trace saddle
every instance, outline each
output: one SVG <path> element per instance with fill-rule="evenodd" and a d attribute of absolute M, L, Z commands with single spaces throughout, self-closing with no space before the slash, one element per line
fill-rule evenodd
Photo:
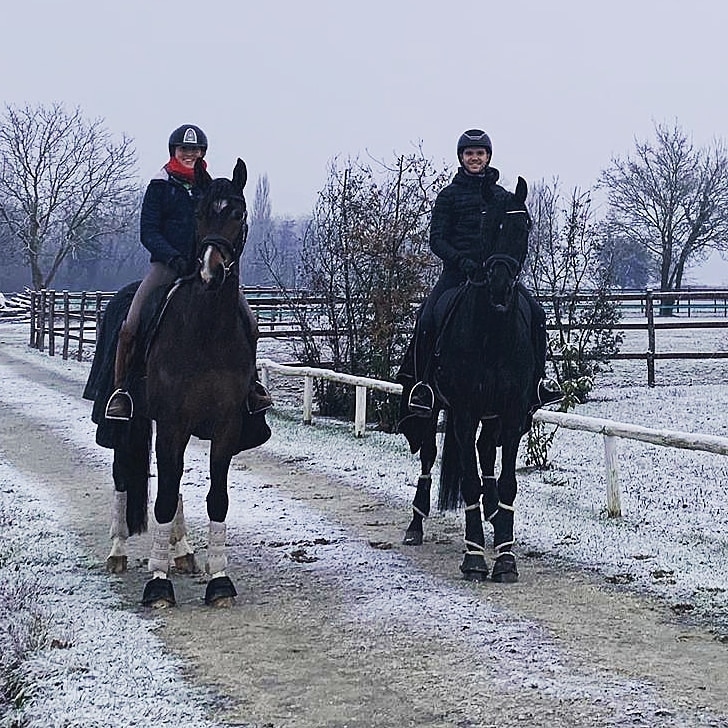
<path fill-rule="evenodd" d="M 136 281 L 119 290 L 107 305 L 98 333 L 95 354 L 82 397 L 93 402 L 91 420 L 97 425 L 96 441 L 99 446 L 114 449 L 128 436 L 132 423 L 106 419 L 105 413 L 106 404 L 115 388 L 114 369 L 119 329 L 125 319 L 135 293 L 141 282 Z M 176 282 L 167 287 L 163 287 L 151 293 L 144 306 L 137 336 L 137 344 L 128 377 L 127 387 L 136 405 L 136 410 L 144 418 L 146 410 L 146 361 L 149 350 L 163 317 L 168 303 L 181 283 Z M 240 414 L 244 421 L 239 451 L 254 448 L 270 439 L 271 432 L 266 422 L 264 412 L 253 415 L 243 409 Z M 192 435 L 203 440 L 211 440 L 213 427 L 201 425 Z M 247 329 L 247 318 L 240 313 Z"/>

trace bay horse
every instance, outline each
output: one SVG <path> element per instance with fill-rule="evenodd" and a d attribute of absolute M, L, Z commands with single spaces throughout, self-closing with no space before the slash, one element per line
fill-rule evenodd
<path fill-rule="evenodd" d="M 520 441 L 531 425 L 531 395 L 537 366 L 532 342 L 530 306 L 519 293 L 518 275 L 525 256 L 531 222 L 525 203 L 528 185 L 519 177 L 515 193 L 507 192 L 501 200 L 491 200 L 484 229 L 483 247 L 485 260 L 461 287 L 445 294 L 436 306 L 436 315 L 441 322 L 435 354 L 434 387 L 437 402 L 432 417 L 413 430 L 402 429 L 415 453 L 419 448 L 421 469 L 413 504 L 413 516 L 402 543 L 419 546 L 423 541 L 423 520 L 429 515 L 431 474 L 437 454 L 436 436 L 439 411 L 444 410 L 446 419 L 441 466 L 438 503 L 439 510 L 452 510 L 465 503 L 465 554 L 459 570 L 467 580 L 482 581 L 488 577 L 483 519 L 492 523 L 495 558 L 490 578 L 497 582 L 516 582 L 518 578 L 514 546 L 514 503 L 517 492 L 516 461 Z M 498 447 L 501 451 L 499 476 L 494 476 Z"/>
<path fill-rule="evenodd" d="M 103 405 L 112 390 L 110 372 L 117 333 L 138 283 L 121 290 L 107 306 L 91 371 L 83 397 L 94 400 L 93 420 L 98 424 L 96 439 L 100 445 L 114 449 L 113 471 L 115 494 L 111 528 L 112 548 L 106 567 L 117 573 L 127 569 L 126 540 L 130 534 L 146 531 L 152 421 L 157 424 L 155 446 L 158 478 L 149 566 L 152 576 L 145 586 L 142 601 L 145 606 L 160 607 L 175 605 L 174 589 L 168 575 L 171 559 L 181 572 L 195 571 L 193 550 L 187 541 L 180 487 L 185 451 L 192 435 L 210 441 L 210 486 L 206 501 L 209 521 L 206 569 L 211 577 L 206 586 L 205 604 L 229 607 L 237 593 L 232 581 L 226 573 L 226 519 L 228 508 L 227 477 L 233 455 L 261 444 L 271 436 L 263 413 L 252 415 L 247 410 L 248 391 L 255 378 L 255 342 L 242 308 L 247 306 L 240 291 L 239 266 L 247 233 L 247 214 L 244 188 L 248 177 L 245 163 L 238 158 L 231 179 L 211 179 L 198 162 L 195 169 L 196 183 L 204 191 L 196 210 L 196 239 L 197 265 L 193 274 L 177 280 L 169 291 L 160 291 L 161 300 L 150 300 L 142 320 L 140 337 L 146 345 L 137 347 L 135 369 L 142 375 L 129 385 L 138 404 L 131 422 L 104 420 Z"/>

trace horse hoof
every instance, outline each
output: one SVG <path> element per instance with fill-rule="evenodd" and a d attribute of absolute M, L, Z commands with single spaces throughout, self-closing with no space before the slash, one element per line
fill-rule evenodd
<path fill-rule="evenodd" d="M 404 545 L 417 546 L 422 545 L 423 541 L 423 534 L 421 531 L 407 530 L 404 537 L 402 542 Z"/>
<path fill-rule="evenodd" d="M 516 560 L 514 556 L 510 554 L 504 554 L 496 559 L 494 563 L 491 579 L 495 582 L 500 583 L 514 583 L 518 582 L 519 576 L 516 565 Z"/>
<path fill-rule="evenodd" d="M 194 574 L 199 572 L 198 568 L 194 558 L 194 554 L 186 554 L 174 558 L 174 566 L 176 571 L 181 574 Z"/>
<path fill-rule="evenodd" d="M 143 606 L 159 609 L 175 606 L 176 602 L 172 583 L 169 579 L 156 577 L 147 582 L 144 589 L 142 600 Z"/>
<path fill-rule="evenodd" d="M 128 569 L 128 558 L 126 555 L 120 556 L 115 555 L 113 556 L 109 556 L 106 561 L 106 570 L 113 574 L 117 574 L 126 573 Z"/>
<path fill-rule="evenodd" d="M 488 567 L 483 555 L 477 554 L 466 553 L 462 563 L 460 569 L 465 579 L 471 581 L 481 582 L 486 580 L 488 575 Z"/>
<path fill-rule="evenodd" d="M 228 608 L 232 606 L 234 602 L 234 597 L 237 596 L 237 592 L 232 582 L 228 576 L 220 576 L 212 579 L 207 583 L 205 598 L 205 604 L 209 606 Z"/>

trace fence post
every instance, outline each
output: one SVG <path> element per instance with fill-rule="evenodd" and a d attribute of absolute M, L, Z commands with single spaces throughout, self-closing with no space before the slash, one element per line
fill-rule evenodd
<path fill-rule="evenodd" d="M 312 424 L 313 385 L 314 381 L 312 376 L 307 375 L 304 379 L 303 400 L 303 424 Z"/>
<path fill-rule="evenodd" d="M 617 438 L 609 435 L 604 435 L 605 464 L 607 488 L 607 513 L 609 517 L 619 517 L 622 515 L 621 508 L 621 497 L 619 479 L 619 473 L 617 457 Z"/>
<path fill-rule="evenodd" d="M 38 323 L 38 330 L 36 344 L 36 348 L 41 351 L 44 351 L 45 347 L 45 329 L 47 314 L 47 289 L 42 289 L 40 293 L 40 309 Z"/>
<path fill-rule="evenodd" d="M 70 311 L 69 294 L 68 290 L 63 290 L 63 315 L 64 319 L 62 357 L 64 361 L 68 359 L 68 353 L 70 337 Z"/>
<path fill-rule="evenodd" d="M 38 300 L 37 302 L 38 295 L 37 291 L 34 290 L 30 292 L 30 329 L 29 348 L 37 348 L 36 332 L 37 330 L 38 306 Z"/>
<path fill-rule="evenodd" d="M 648 342 L 648 349 L 646 357 L 648 372 L 648 386 L 655 387 L 655 338 L 654 315 L 654 296 L 653 291 L 648 289 L 646 293 L 645 305 L 647 322 Z"/>
<path fill-rule="evenodd" d="M 356 386 L 355 397 L 355 413 L 354 432 L 356 437 L 361 437 L 365 434 L 366 424 L 367 387 L 361 386 Z"/>
<path fill-rule="evenodd" d="M 79 306 L 79 324 L 78 345 L 76 357 L 78 361 L 82 360 L 83 345 L 85 329 L 85 308 L 87 297 L 87 291 L 82 291 Z"/>

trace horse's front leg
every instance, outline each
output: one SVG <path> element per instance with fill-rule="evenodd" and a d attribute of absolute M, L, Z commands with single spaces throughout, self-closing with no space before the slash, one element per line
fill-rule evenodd
<path fill-rule="evenodd" d="M 496 554 L 491 580 L 502 583 L 515 583 L 519 579 L 515 555 L 512 550 L 514 543 L 514 503 L 517 492 L 517 484 L 515 472 L 517 455 L 520 438 L 516 435 L 510 435 L 503 438 L 501 458 L 501 471 L 498 481 L 498 509 L 493 519 L 494 533 L 494 546 Z"/>
<path fill-rule="evenodd" d="M 498 418 L 488 418 L 482 421 L 480 433 L 477 442 L 477 449 L 481 472 L 481 477 L 483 516 L 486 521 L 492 522 L 498 510 L 499 497 L 498 493 L 497 480 L 495 476 L 495 464 L 497 448 L 497 440 L 500 426 Z"/>
<path fill-rule="evenodd" d="M 488 568 L 485 558 L 485 546 L 481 510 L 481 482 L 477 466 L 475 437 L 479 421 L 471 416 L 460 416 L 454 424 L 453 430 L 460 456 L 462 477 L 461 482 L 461 495 L 465 505 L 465 541 L 466 551 L 460 569 L 466 579 L 474 581 L 481 581 L 487 578 Z"/>
<path fill-rule="evenodd" d="M 423 525 L 430 512 L 431 472 L 435 462 L 437 454 L 436 436 L 438 412 L 434 412 L 431 422 L 420 446 L 420 456 L 421 472 L 418 479 L 416 491 L 412 504 L 413 516 L 403 539 L 403 544 L 417 546 L 423 544 Z"/>
<path fill-rule="evenodd" d="M 206 587 L 205 604 L 222 608 L 231 606 L 237 593 L 234 584 L 226 573 L 227 564 L 226 543 L 226 520 L 229 504 L 227 484 L 232 449 L 229 444 L 214 439 L 211 444 L 210 463 L 211 484 L 207 499 L 207 510 L 209 518 L 208 543 L 206 571 L 210 574 L 211 578 Z"/>
<path fill-rule="evenodd" d="M 152 544 L 148 567 L 153 576 L 145 586 L 142 601 L 143 605 L 158 608 L 176 605 L 176 601 L 172 584 L 168 577 L 170 561 L 170 545 L 173 537 L 174 519 L 179 503 L 180 484 L 184 465 L 184 454 L 190 435 L 176 427 L 158 421 L 156 442 L 158 485 L 154 508 L 155 520 L 152 536 Z"/>

